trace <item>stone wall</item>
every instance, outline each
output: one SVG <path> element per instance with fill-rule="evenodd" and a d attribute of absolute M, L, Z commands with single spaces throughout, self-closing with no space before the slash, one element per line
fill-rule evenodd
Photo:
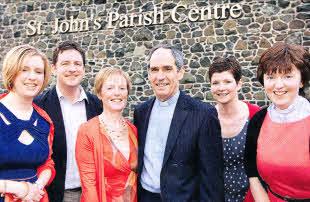
<path fill-rule="evenodd" d="M 210 90 L 210 84 L 207 73 L 210 64 L 216 57 L 234 55 L 242 65 L 244 85 L 239 95 L 241 99 L 253 102 L 261 106 L 265 105 L 269 102 L 263 90 L 256 78 L 256 70 L 259 57 L 263 51 L 270 47 L 274 42 L 283 41 L 310 47 L 310 0 L 173 0 L 127 0 L 72 0 L 59 1 L 51 0 L 0 0 L 0 60 L 1 66 L 5 53 L 12 47 L 22 44 L 30 44 L 42 50 L 51 59 L 52 50 L 57 42 L 68 40 L 73 40 L 79 43 L 86 52 L 87 59 L 85 79 L 82 84 L 87 90 L 93 90 L 94 77 L 101 68 L 111 66 L 120 68 L 129 73 L 132 79 L 133 87 L 128 100 L 128 105 L 124 112 L 125 116 L 132 116 L 134 107 L 154 95 L 147 78 L 147 67 L 146 56 L 151 48 L 158 43 L 165 42 L 171 43 L 183 52 L 185 60 L 186 70 L 184 78 L 181 82 L 181 87 L 187 94 L 207 102 L 214 103 Z M 228 16 L 224 19 L 215 20 L 215 19 L 191 22 L 187 20 L 181 23 L 175 22 L 168 16 L 177 5 L 183 5 L 188 8 L 178 9 L 178 17 L 187 16 L 190 8 L 201 8 L 227 5 L 232 6 L 237 4 L 242 7 L 242 16 L 238 18 Z M 135 15 L 153 12 L 154 8 L 164 13 L 164 24 L 137 26 L 137 19 L 133 20 L 136 26 L 120 28 L 120 25 L 110 28 L 108 26 L 109 13 L 115 12 L 121 15 Z M 69 22 L 72 15 L 74 19 L 89 21 L 89 30 L 52 34 L 56 20 L 63 22 Z M 31 31 L 28 24 L 32 20 L 42 23 L 41 34 L 27 35 L 27 30 Z M 55 84 L 55 78 L 51 79 L 50 87 Z M 4 87 L 1 81 L 0 91 L 4 92 Z"/>

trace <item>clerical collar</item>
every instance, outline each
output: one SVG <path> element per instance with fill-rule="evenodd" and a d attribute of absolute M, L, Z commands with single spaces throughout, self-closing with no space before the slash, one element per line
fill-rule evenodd
<path fill-rule="evenodd" d="M 167 100 L 162 102 L 163 101 L 160 101 L 156 96 L 156 99 L 158 103 L 159 106 L 162 107 L 166 107 L 171 106 L 171 105 L 176 103 L 179 97 L 180 93 L 179 89 L 172 97 Z"/>

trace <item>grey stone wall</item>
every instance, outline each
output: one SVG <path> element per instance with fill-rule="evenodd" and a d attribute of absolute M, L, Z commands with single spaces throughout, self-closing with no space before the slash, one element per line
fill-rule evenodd
<path fill-rule="evenodd" d="M 250 101 L 261 106 L 268 104 L 268 100 L 263 89 L 255 77 L 258 60 L 260 55 L 275 42 L 282 41 L 310 47 L 310 0 L 171 0 L 109 0 L 105 3 L 101 0 L 67 0 L 63 1 L 47 0 L 42 1 L 36 0 L 0 0 L 0 62 L 2 67 L 3 57 L 10 48 L 22 44 L 30 44 L 42 50 L 51 59 L 52 50 L 57 42 L 68 40 L 73 40 L 79 43 L 86 52 L 87 59 L 85 79 L 82 84 L 87 90 L 93 91 L 94 77 L 101 68 L 111 66 L 120 68 L 129 73 L 132 80 L 133 88 L 128 100 L 128 105 L 124 112 L 125 116 L 132 117 L 134 107 L 154 95 L 147 78 L 147 67 L 146 56 L 151 48 L 158 43 L 165 42 L 171 43 L 183 52 L 185 60 L 186 72 L 180 87 L 188 94 L 209 103 L 214 103 L 210 90 L 210 85 L 207 73 L 210 64 L 216 57 L 234 55 L 243 67 L 243 78 L 244 84 L 239 96 L 243 100 Z M 185 5 L 189 8 L 198 8 L 219 6 L 236 4 L 242 5 L 242 16 L 235 19 L 231 17 L 224 19 L 192 22 L 188 20 L 182 23 L 173 22 L 169 16 L 176 5 Z M 155 5 L 158 11 L 163 11 L 165 20 L 163 24 L 122 28 L 108 28 L 108 17 L 111 12 L 128 15 L 145 13 L 154 11 Z M 76 19 L 89 21 L 90 30 L 86 31 L 70 33 L 52 34 L 56 18 L 59 22 L 70 21 L 71 16 Z M 27 36 L 27 24 L 31 19 L 42 23 L 42 29 L 46 33 Z M 101 27 L 98 31 L 94 29 L 95 25 L 93 19 L 97 19 Z M 178 11 L 179 16 L 188 15 L 188 9 Z M 0 91 L 5 92 L 4 86 L 1 81 Z M 51 79 L 50 87 L 55 84 L 55 78 Z M 306 94 L 309 98 L 309 89 Z"/>

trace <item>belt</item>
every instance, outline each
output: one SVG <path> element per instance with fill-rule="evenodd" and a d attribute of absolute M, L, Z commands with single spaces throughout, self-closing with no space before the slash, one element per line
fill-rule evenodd
<path fill-rule="evenodd" d="M 70 189 L 66 189 L 65 191 L 76 192 L 78 192 L 82 190 L 81 187 L 77 187 L 77 188 Z"/>
<path fill-rule="evenodd" d="M 160 193 L 154 193 L 149 191 L 145 189 L 141 186 L 142 190 L 142 193 L 145 192 L 143 193 L 153 197 L 158 198 L 160 199 L 161 197 Z"/>
<path fill-rule="evenodd" d="M 292 202 L 310 202 L 310 199 L 300 199 L 292 198 L 284 197 L 276 193 L 271 189 L 269 185 L 267 186 L 270 192 L 275 196 L 285 201 Z"/>

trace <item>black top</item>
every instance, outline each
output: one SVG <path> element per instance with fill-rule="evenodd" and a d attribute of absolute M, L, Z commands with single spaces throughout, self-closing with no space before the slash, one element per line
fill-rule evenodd
<path fill-rule="evenodd" d="M 265 117 L 267 113 L 267 107 L 262 109 L 254 115 L 250 121 L 247 129 L 247 133 L 245 151 L 244 161 L 245 165 L 245 170 L 248 177 L 259 177 L 259 174 L 257 168 L 257 164 L 256 160 L 257 154 L 257 142 L 261 127 L 264 121 Z"/>
<path fill-rule="evenodd" d="M 265 188 L 266 190 L 266 185 L 265 183 L 260 176 L 258 172 L 257 165 L 257 142 L 260 131 L 266 115 L 267 113 L 267 106 L 256 113 L 251 119 L 248 126 L 247 131 L 245 151 L 244 161 L 246 174 L 247 174 L 248 178 L 253 177 L 258 177 L 260 181 Z"/>

